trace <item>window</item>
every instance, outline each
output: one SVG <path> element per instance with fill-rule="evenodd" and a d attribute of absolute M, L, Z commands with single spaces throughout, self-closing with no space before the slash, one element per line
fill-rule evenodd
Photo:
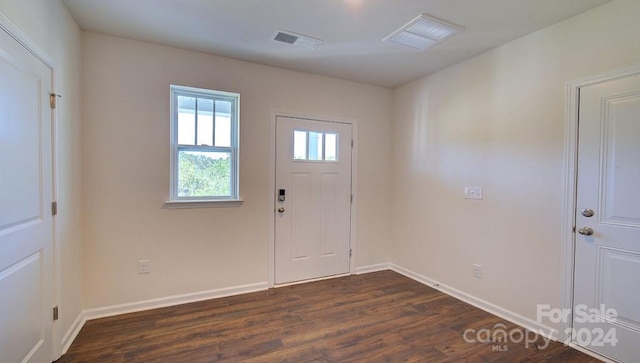
<path fill-rule="evenodd" d="M 206 201 L 237 201 L 239 197 L 238 185 L 239 105 L 239 94 L 171 85 L 171 92 L 171 202 Z"/>
<path fill-rule="evenodd" d="M 293 159 L 299 161 L 337 161 L 337 143 L 338 135 L 335 133 L 329 133 L 310 131 L 294 130 L 293 140 L 294 150 Z"/>

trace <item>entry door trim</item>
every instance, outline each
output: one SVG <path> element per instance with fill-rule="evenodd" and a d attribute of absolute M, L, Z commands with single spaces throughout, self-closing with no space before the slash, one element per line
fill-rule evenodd
<path fill-rule="evenodd" d="M 562 279 L 562 307 L 566 309 L 573 309 L 575 254 L 575 234 L 573 230 L 575 223 L 577 196 L 577 171 L 578 143 L 579 99 L 581 88 L 629 76 L 640 75 L 640 64 L 568 82 L 566 86 L 565 134 L 564 168 L 565 174 L 563 178 L 565 187 L 563 194 L 562 230 L 563 235 L 562 260 L 565 266 Z M 566 341 L 571 338 L 566 333 L 572 326 L 572 318 L 568 321 L 562 322 L 559 336 L 560 341 Z M 604 359 L 599 355 L 583 348 L 580 350 Z M 579 347 L 571 341 L 571 346 Z"/>
<path fill-rule="evenodd" d="M 46 55 L 29 37 L 9 19 L 2 13 L 0 11 L 0 28 L 5 31 L 22 46 L 50 69 L 53 71 L 54 67 L 51 58 Z"/>
<path fill-rule="evenodd" d="M 354 141 L 354 145 L 352 149 L 351 180 L 353 199 L 350 212 L 351 216 L 350 228 L 351 232 L 351 247 L 352 253 L 349 263 L 349 274 L 354 274 L 356 265 L 357 247 L 356 223 L 358 195 L 357 190 L 358 134 L 357 120 L 345 118 L 317 115 L 302 114 L 293 112 L 279 111 L 271 111 L 270 139 L 269 164 L 269 188 L 268 192 L 269 200 L 268 206 L 269 224 L 268 269 L 268 284 L 269 288 L 275 287 L 275 199 L 276 177 L 276 121 L 278 117 L 284 117 L 326 122 L 332 122 L 348 124 L 352 125 L 352 138 Z"/>

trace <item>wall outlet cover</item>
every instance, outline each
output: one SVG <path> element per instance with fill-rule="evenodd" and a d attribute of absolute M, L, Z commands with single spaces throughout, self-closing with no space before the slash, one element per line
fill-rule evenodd
<path fill-rule="evenodd" d="M 150 272 L 150 260 L 139 260 L 138 263 L 138 274 L 149 274 Z"/>
<path fill-rule="evenodd" d="M 483 189 L 482 187 L 478 187 L 466 186 L 464 192 L 465 199 L 471 199 L 482 200 L 483 198 Z"/>
<path fill-rule="evenodd" d="M 473 276 L 477 278 L 482 278 L 483 273 L 482 270 L 482 266 L 478 264 L 473 264 Z"/>

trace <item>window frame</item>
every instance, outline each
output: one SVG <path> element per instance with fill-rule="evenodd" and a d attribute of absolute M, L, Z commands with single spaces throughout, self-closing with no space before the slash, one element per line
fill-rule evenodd
<path fill-rule="evenodd" d="M 170 208 L 191 208 L 229 206 L 240 206 L 242 202 L 239 190 L 239 172 L 240 94 L 236 93 L 175 85 L 170 85 L 170 146 L 171 150 L 170 165 L 170 196 L 165 205 Z M 230 146 L 226 147 L 206 145 L 184 145 L 178 143 L 178 96 L 184 96 L 210 99 L 215 100 L 231 101 L 230 140 Z M 230 174 L 230 196 L 194 196 L 186 197 L 178 195 L 179 151 L 196 151 L 229 153 L 231 167 Z M 213 117 L 215 130 L 215 110 Z M 194 143 L 198 142 L 197 138 Z"/>

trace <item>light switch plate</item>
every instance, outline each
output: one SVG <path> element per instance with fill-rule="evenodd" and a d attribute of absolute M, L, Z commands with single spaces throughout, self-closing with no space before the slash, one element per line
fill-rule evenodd
<path fill-rule="evenodd" d="M 483 191 L 482 187 L 465 187 L 465 199 L 475 199 L 479 200 L 483 199 Z"/>

